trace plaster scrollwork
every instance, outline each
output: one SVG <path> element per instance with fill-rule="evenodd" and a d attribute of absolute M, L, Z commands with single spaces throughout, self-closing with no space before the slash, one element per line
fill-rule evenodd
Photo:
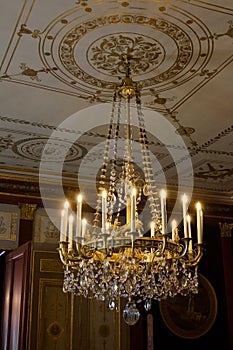
<path fill-rule="evenodd" d="M 233 223 L 221 223 L 220 221 L 219 225 L 220 229 L 221 238 L 230 238 L 232 237 L 232 233 Z"/>
<path fill-rule="evenodd" d="M 147 41 L 141 36 L 130 37 L 125 35 L 112 35 L 108 38 L 104 38 L 100 44 L 93 47 L 92 50 L 92 56 L 91 60 L 98 69 L 106 70 L 114 74 L 120 74 L 124 73 L 125 69 L 125 65 L 122 56 L 127 52 L 132 58 L 132 64 L 131 69 L 135 74 L 139 74 L 143 71 L 147 71 L 154 68 L 158 63 L 158 58 L 162 51 L 158 44 Z"/>

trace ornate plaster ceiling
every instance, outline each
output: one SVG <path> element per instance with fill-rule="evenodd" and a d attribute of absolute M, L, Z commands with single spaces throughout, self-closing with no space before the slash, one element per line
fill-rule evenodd
<path fill-rule="evenodd" d="M 201 1 L 197 0 L 143 1 L 83 1 L 1 0 L 0 43 L 1 50 L 0 95 L 0 174 L 2 178 L 17 177 L 38 178 L 39 172 L 45 181 L 63 174 L 63 178 L 70 182 L 77 182 L 77 172 L 87 182 L 93 182 L 102 163 L 103 147 L 111 106 L 111 100 L 114 87 L 124 75 L 122 57 L 126 52 L 132 57 L 131 64 L 133 78 L 141 87 L 142 103 L 153 161 L 158 168 L 158 182 L 166 179 L 167 187 L 174 188 L 180 180 L 184 187 L 189 187 L 194 178 L 194 190 L 202 195 L 231 201 L 233 186 L 232 96 L 233 86 L 232 50 L 233 46 L 233 5 L 231 0 Z M 45 168 L 41 167 L 41 155 L 49 139 L 49 160 Z M 184 162 L 188 151 L 192 169 Z"/>

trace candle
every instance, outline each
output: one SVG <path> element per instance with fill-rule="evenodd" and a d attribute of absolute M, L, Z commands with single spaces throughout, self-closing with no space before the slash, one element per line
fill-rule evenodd
<path fill-rule="evenodd" d="M 73 215 L 70 215 L 69 218 L 69 229 L 68 233 L 69 237 L 69 249 L 72 249 L 73 243 L 73 222 L 74 218 Z"/>
<path fill-rule="evenodd" d="M 161 208 L 162 224 L 162 234 L 165 234 L 166 232 L 166 223 L 167 219 L 166 210 L 166 192 L 165 190 L 161 190 L 160 197 L 161 195 Z"/>
<path fill-rule="evenodd" d="M 187 208 L 187 201 L 188 199 L 186 195 L 184 194 L 182 198 L 183 208 L 183 220 L 184 234 L 184 238 L 187 238 L 188 237 L 187 226 L 187 220 L 186 216 Z"/>
<path fill-rule="evenodd" d="M 87 223 L 86 219 L 83 219 L 82 222 L 82 238 L 84 238 L 86 233 Z"/>
<path fill-rule="evenodd" d="M 64 208 L 61 212 L 61 216 L 60 231 L 60 240 L 61 242 L 65 240 L 64 233 L 64 217 L 65 213 Z"/>
<path fill-rule="evenodd" d="M 203 210 L 201 210 L 200 213 L 200 229 L 201 227 L 200 232 L 200 238 L 198 243 L 202 244 L 203 242 Z"/>
<path fill-rule="evenodd" d="M 151 237 L 154 237 L 155 231 L 155 223 L 152 221 L 150 226 L 151 230 Z"/>
<path fill-rule="evenodd" d="M 175 235 L 177 224 L 176 220 L 173 220 L 172 223 L 172 240 L 175 241 Z"/>
<path fill-rule="evenodd" d="M 188 237 L 191 238 L 192 238 L 191 231 L 191 219 L 190 215 L 188 215 L 186 216 L 188 228 Z M 189 247 L 188 249 L 190 253 L 192 250 L 192 242 L 190 239 L 189 243 Z"/>
<path fill-rule="evenodd" d="M 135 232 L 136 218 L 136 189 L 137 188 L 133 187 L 131 195 L 131 232 Z"/>
<path fill-rule="evenodd" d="M 106 233 L 106 229 L 107 215 L 107 202 L 106 197 L 107 199 L 107 193 L 105 189 L 102 193 L 102 233 Z"/>
<path fill-rule="evenodd" d="M 69 204 L 67 200 L 64 205 L 63 220 L 63 230 L 62 228 L 63 240 L 66 241 L 67 239 L 67 232 L 68 218 L 68 214 Z"/>
<path fill-rule="evenodd" d="M 77 198 L 77 209 L 76 226 L 76 236 L 80 237 L 81 235 L 81 229 L 82 221 L 81 223 L 82 209 L 82 196 L 79 194 Z"/>
<path fill-rule="evenodd" d="M 190 215 L 188 215 L 186 216 L 188 231 L 188 237 L 191 238 L 192 238 L 191 233 L 191 219 Z"/>
<path fill-rule="evenodd" d="M 199 201 L 196 205 L 196 209 L 197 221 L 197 240 L 198 244 L 201 243 L 202 243 L 202 223 L 201 214 L 202 210 L 201 209 L 201 205 Z"/>

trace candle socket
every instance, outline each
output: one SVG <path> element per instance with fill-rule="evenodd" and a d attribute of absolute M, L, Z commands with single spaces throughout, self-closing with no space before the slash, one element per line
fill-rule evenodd
<path fill-rule="evenodd" d="M 59 244 L 59 249 L 61 249 L 67 251 L 68 251 L 68 244 L 70 244 L 66 241 L 60 241 Z"/>
<path fill-rule="evenodd" d="M 60 258 L 63 264 L 65 265 L 67 264 L 68 254 L 68 242 L 64 241 L 60 241 L 59 243 L 59 247 L 58 249 Z"/>
<path fill-rule="evenodd" d="M 76 236 L 75 238 L 76 244 L 76 248 L 79 256 L 83 254 L 82 253 L 81 249 L 84 244 L 84 237 L 80 236 Z"/>
<path fill-rule="evenodd" d="M 184 257 L 185 257 L 185 256 L 187 253 L 189 245 L 189 243 L 191 239 L 190 237 L 183 237 L 185 238 L 181 238 L 181 241 L 185 243 L 180 245 L 181 249 L 180 253 L 176 256 L 176 259 L 180 259 Z"/>
<path fill-rule="evenodd" d="M 204 249 L 204 245 L 201 243 L 197 243 L 193 246 L 195 246 L 196 253 L 194 254 L 192 255 L 194 255 L 193 259 L 189 259 L 188 263 L 184 264 L 189 267 L 196 266 L 200 261 L 203 255 Z"/>
<path fill-rule="evenodd" d="M 162 239 L 159 245 L 158 244 L 158 248 L 155 252 L 156 257 L 160 257 L 164 254 L 167 244 L 167 239 L 169 236 L 169 234 L 168 233 L 164 233 L 163 235 L 162 233 Z"/>

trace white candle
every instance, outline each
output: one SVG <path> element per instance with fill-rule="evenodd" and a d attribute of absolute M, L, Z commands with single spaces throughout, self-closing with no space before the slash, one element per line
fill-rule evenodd
<path fill-rule="evenodd" d="M 203 241 L 203 210 L 201 210 L 200 213 L 200 228 L 201 226 L 200 234 L 200 238 L 198 243 L 201 243 L 202 245 Z"/>
<path fill-rule="evenodd" d="M 197 241 L 198 243 L 202 243 L 202 236 L 201 219 L 201 205 L 199 201 L 196 205 L 196 209 L 197 221 Z"/>
<path fill-rule="evenodd" d="M 72 249 L 73 243 L 73 223 L 74 219 L 73 215 L 70 215 L 69 218 L 69 232 L 68 230 L 69 238 L 69 249 Z"/>
<path fill-rule="evenodd" d="M 151 230 L 151 237 L 154 237 L 155 231 L 155 223 L 152 221 L 150 226 Z"/>
<path fill-rule="evenodd" d="M 165 190 L 161 190 L 160 196 L 161 198 L 161 208 L 162 224 L 162 234 L 165 234 L 167 230 L 166 229 L 166 223 L 167 219 L 166 210 L 166 192 Z"/>
<path fill-rule="evenodd" d="M 65 213 L 64 208 L 61 212 L 61 216 L 60 231 L 60 241 L 64 241 L 65 237 L 64 236 L 64 217 Z"/>
<path fill-rule="evenodd" d="M 175 233 L 177 225 L 177 224 L 176 220 L 173 220 L 172 223 L 172 240 L 175 241 Z"/>
<path fill-rule="evenodd" d="M 188 237 L 191 238 L 192 238 L 191 231 L 191 219 L 190 215 L 187 215 L 186 220 L 187 218 L 188 232 Z M 192 242 L 190 239 L 189 244 L 188 250 L 191 252 L 192 250 Z"/>
<path fill-rule="evenodd" d="M 183 220 L 184 234 L 184 238 L 187 238 L 188 237 L 187 226 L 187 220 L 186 216 L 187 208 L 187 201 L 188 199 L 186 195 L 184 194 L 182 198 L 183 208 Z"/>
<path fill-rule="evenodd" d="M 82 238 L 84 238 L 86 233 L 87 223 L 86 219 L 83 219 L 82 222 Z"/>
<path fill-rule="evenodd" d="M 131 232 L 135 232 L 136 226 L 136 189 L 135 186 L 132 190 L 131 197 Z"/>
<path fill-rule="evenodd" d="M 106 197 L 107 199 L 107 193 L 105 189 L 102 193 L 102 233 L 106 233 L 106 229 L 107 215 L 107 202 Z"/>
<path fill-rule="evenodd" d="M 68 214 L 69 204 L 67 200 L 64 205 L 64 216 L 63 225 L 64 223 L 63 229 L 63 233 L 64 241 L 68 240 L 67 239 L 67 234 L 68 218 Z"/>
<path fill-rule="evenodd" d="M 81 220 L 82 214 L 82 196 L 79 194 L 77 198 L 77 208 L 76 225 L 76 236 L 80 237 L 81 235 L 81 228 L 82 222 L 81 223 L 82 218 Z"/>
<path fill-rule="evenodd" d="M 191 238 L 192 238 L 191 233 L 191 219 L 190 215 L 188 215 L 186 216 L 188 231 L 188 237 Z"/>

